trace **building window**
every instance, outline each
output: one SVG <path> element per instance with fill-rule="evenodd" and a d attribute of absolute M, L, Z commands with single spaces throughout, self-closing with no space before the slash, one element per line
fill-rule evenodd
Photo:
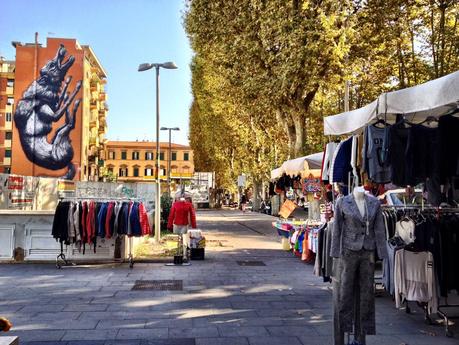
<path fill-rule="evenodd" d="M 137 151 L 133 151 L 132 154 L 132 160 L 139 160 L 139 152 Z"/>
<path fill-rule="evenodd" d="M 127 158 L 127 152 L 126 151 L 122 151 L 121 154 L 121 158 L 122 160 L 126 160 Z"/>
<path fill-rule="evenodd" d="M 11 122 L 12 120 L 12 113 L 8 113 L 10 112 L 6 113 L 6 122 Z"/>
<path fill-rule="evenodd" d="M 109 159 L 113 160 L 117 159 L 115 158 L 116 156 L 114 151 L 109 151 Z"/>
<path fill-rule="evenodd" d="M 175 165 L 172 165 L 171 168 L 171 173 L 176 173 L 177 172 L 177 168 L 179 168 Z"/>
<path fill-rule="evenodd" d="M 11 150 L 7 149 L 6 151 L 5 149 L 5 157 L 7 158 L 11 158 Z"/>
<path fill-rule="evenodd" d="M 5 135 L 5 140 L 12 140 L 12 132 L 6 132 Z"/>
<path fill-rule="evenodd" d="M 11 173 L 11 167 L 4 167 L 4 173 L 9 174 Z"/>
<path fill-rule="evenodd" d="M 155 159 L 153 157 L 153 152 L 145 152 L 145 160 L 151 160 Z"/>
<path fill-rule="evenodd" d="M 189 169 L 191 169 L 187 166 L 184 166 L 182 169 L 184 173 L 189 173 Z"/>
<path fill-rule="evenodd" d="M 108 172 L 111 174 L 113 174 L 114 170 L 112 166 L 111 166 L 109 167 L 108 168 Z"/>
<path fill-rule="evenodd" d="M 174 161 L 178 160 L 177 159 L 177 152 L 172 152 L 171 156 L 171 160 Z"/>
<path fill-rule="evenodd" d="M 12 105 L 14 104 L 14 97 L 8 97 L 7 100 L 7 104 Z"/>
<path fill-rule="evenodd" d="M 189 153 L 188 152 L 184 152 L 184 161 L 189 161 Z"/>
<path fill-rule="evenodd" d="M 128 175 L 128 168 L 126 167 L 120 167 L 119 170 L 119 176 L 122 177 L 127 177 Z"/>
<path fill-rule="evenodd" d="M 145 168 L 144 175 L 147 176 L 153 176 L 153 168 Z"/>
<path fill-rule="evenodd" d="M 138 167 L 134 167 L 133 170 L 133 176 L 135 177 L 139 177 L 139 169 Z"/>
<path fill-rule="evenodd" d="M 7 87 L 14 87 L 14 79 L 8 79 L 7 82 Z"/>
<path fill-rule="evenodd" d="M 164 159 L 164 152 L 160 152 L 160 160 L 163 161 Z"/>

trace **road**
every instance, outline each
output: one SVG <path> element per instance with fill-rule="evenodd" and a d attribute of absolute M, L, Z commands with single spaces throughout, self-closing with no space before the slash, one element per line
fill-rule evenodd
<path fill-rule="evenodd" d="M 136 263 L 132 270 L 125 264 L 98 265 L 70 267 L 59 270 L 50 264 L 24 264 L 0 265 L 0 314 L 9 317 L 15 326 L 9 335 L 19 335 L 22 344 L 31 345 L 275 345 L 331 345 L 332 319 L 331 301 L 332 297 L 331 286 L 312 274 L 312 265 L 305 264 L 288 252 L 282 251 L 279 239 L 271 226 L 272 217 L 255 213 L 225 210 L 227 211 L 198 211 L 198 224 L 207 237 L 206 261 L 193 261 L 189 267 L 169 267 L 159 263 Z M 414 307 L 411 315 L 396 309 L 390 297 L 377 297 L 377 335 L 368 337 L 367 344 L 390 345 L 459 344 L 457 339 L 446 338 L 440 326 L 428 326 L 424 324 L 422 311 Z M 182 280 L 183 291 L 131 291 L 136 280 Z M 238 262 L 258 261 L 259 266 L 240 266 Z"/>

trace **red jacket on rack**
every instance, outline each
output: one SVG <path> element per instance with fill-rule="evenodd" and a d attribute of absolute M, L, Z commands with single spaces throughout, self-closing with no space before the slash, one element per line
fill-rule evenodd
<path fill-rule="evenodd" d="M 189 225 L 191 221 L 191 228 L 196 228 L 196 218 L 195 211 L 192 204 L 189 202 L 180 200 L 173 203 L 169 216 L 168 220 L 168 224 L 167 228 L 171 230 L 174 224 L 177 225 Z"/>

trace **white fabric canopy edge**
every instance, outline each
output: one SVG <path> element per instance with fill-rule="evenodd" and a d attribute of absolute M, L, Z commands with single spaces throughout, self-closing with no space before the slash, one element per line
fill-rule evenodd
<path fill-rule="evenodd" d="M 340 135 L 354 133 L 359 131 L 374 120 L 378 116 L 383 116 L 387 114 L 388 118 L 392 118 L 397 114 L 402 114 L 406 116 L 411 116 L 410 122 L 420 122 L 429 116 L 439 116 L 447 114 L 459 108 L 459 70 L 450 74 L 437 79 L 432 80 L 422 84 L 400 90 L 390 92 L 381 94 L 378 99 L 367 105 L 361 108 L 335 115 L 324 117 L 324 135 Z"/>
<path fill-rule="evenodd" d="M 300 174 L 302 171 L 312 169 L 321 169 L 322 166 L 323 152 L 317 153 L 285 161 L 282 166 L 271 171 L 271 179 L 274 180 L 280 177 L 285 173 L 288 175 L 293 176 Z"/>

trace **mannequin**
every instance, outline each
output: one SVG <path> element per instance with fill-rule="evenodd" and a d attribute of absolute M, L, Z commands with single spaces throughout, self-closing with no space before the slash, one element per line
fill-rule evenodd
<path fill-rule="evenodd" d="M 356 187 L 353 192 L 354 198 L 362 218 L 365 217 L 365 212 L 366 214 L 365 207 L 366 206 L 365 199 L 365 191 L 363 187 Z"/>
<path fill-rule="evenodd" d="M 335 345 L 342 345 L 344 337 L 337 336 L 346 332 L 355 334 L 355 344 L 365 344 L 365 334 L 375 334 L 374 288 L 375 248 L 380 258 L 387 257 L 384 225 L 379 201 L 372 196 L 366 195 L 363 187 L 356 187 L 353 193 L 339 199 L 336 204 L 334 215 L 335 222 L 332 231 L 331 256 L 337 258 L 336 267 L 340 267 L 333 278 L 336 282 L 334 286 L 335 332 Z"/>

